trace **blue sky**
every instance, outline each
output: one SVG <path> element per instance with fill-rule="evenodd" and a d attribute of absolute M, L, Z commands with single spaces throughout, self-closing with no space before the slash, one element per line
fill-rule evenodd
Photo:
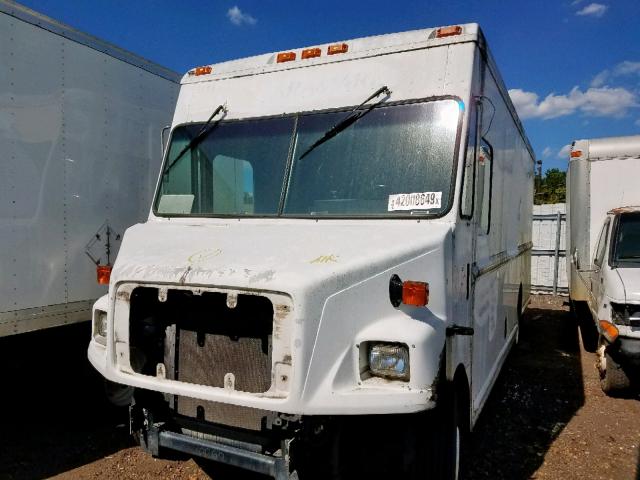
<path fill-rule="evenodd" d="M 543 160 L 543 168 L 566 168 L 566 147 L 573 139 L 620 135 L 640 134 L 640 53 L 640 0 L 459 0 L 391 1 L 371 0 L 356 2 L 329 0 L 314 2 L 288 2 L 276 0 L 183 1 L 153 0 L 21 0 L 25 5 L 79 29 L 104 39 L 182 73 L 194 66 L 262 53 L 294 48 L 364 36 L 459 23 L 478 22 L 482 27 L 538 157 Z"/>

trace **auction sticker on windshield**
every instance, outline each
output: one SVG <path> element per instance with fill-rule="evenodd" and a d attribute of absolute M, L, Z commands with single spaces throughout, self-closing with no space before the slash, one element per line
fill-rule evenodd
<path fill-rule="evenodd" d="M 388 211 L 426 210 L 431 209 L 441 208 L 441 204 L 442 192 L 421 192 L 417 193 L 405 193 L 389 195 L 388 202 Z"/>

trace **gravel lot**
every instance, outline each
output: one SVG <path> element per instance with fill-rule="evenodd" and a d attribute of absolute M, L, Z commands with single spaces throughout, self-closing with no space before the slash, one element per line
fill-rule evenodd
<path fill-rule="evenodd" d="M 472 436 L 470 470 L 472 479 L 593 479 L 640 480 L 640 402 L 638 398 L 608 398 L 601 392 L 593 356 L 581 350 L 578 330 L 561 297 L 538 296 L 534 298 L 522 326 L 521 342 L 512 352 Z M 127 413 L 110 407 L 102 397 L 101 379 L 87 363 L 85 349 L 90 327 L 85 324 L 0 339 L 0 357 L 5 373 L 0 401 L 0 478 L 13 479 L 55 478 L 68 479 L 248 479 L 257 477 L 226 468 L 186 459 L 163 461 L 150 458 L 134 445 L 128 434 Z"/>

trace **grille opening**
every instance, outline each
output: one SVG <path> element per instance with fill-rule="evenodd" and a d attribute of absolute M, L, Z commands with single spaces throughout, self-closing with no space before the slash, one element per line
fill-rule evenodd
<path fill-rule="evenodd" d="M 227 307 L 227 294 L 219 292 L 203 292 L 197 294 L 189 290 L 169 289 L 166 294 L 166 301 L 160 302 L 158 288 L 138 287 L 132 291 L 130 298 L 130 332 L 131 366 L 137 373 L 156 376 L 159 363 L 163 364 L 166 378 L 208 386 L 230 388 L 234 390 L 253 393 L 264 393 L 271 387 L 271 363 L 273 312 L 273 304 L 268 298 L 258 295 L 238 294 L 235 308 Z M 193 403 L 193 416 L 202 417 L 202 401 L 194 400 L 190 402 L 185 399 L 185 403 Z"/>

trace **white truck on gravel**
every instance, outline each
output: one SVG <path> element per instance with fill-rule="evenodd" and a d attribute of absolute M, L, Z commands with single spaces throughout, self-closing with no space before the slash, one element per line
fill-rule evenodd
<path fill-rule="evenodd" d="M 640 136 L 629 136 L 574 141 L 571 149 L 568 172 L 568 211 L 567 250 L 569 254 L 568 273 L 572 305 L 581 323 L 583 342 L 586 349 L 597 352 L 597 367 L 600 373 L 602 389 L 609 394 L 625 393 L 638 377 L 640 365 L 640 183 Z"/>
<path fill-rule="evenodd" d="M 125 229 L 146 217 L 161 164 L 161 129 L 171 121 L 179 88 L 178 74 L 10 1 L 0 0 L 0 203 L 0 337 L 78 322 L 91 320 L 93 302 L 107 291 L 105 274 L 111 267 Z M 105 284 L 98 284 L 97 266 Z"/>
<path fill-rule="evenodd" d="M 378 478 L 383 471 L 395 478 L 457 478 L 466 435 L 477 419 L 519 330 L 519 320 L 529 298 L 534 156 L 479 26 L 469 24 L 413 31 L 301 48 L 195 68 L 184 75 L 156 196 L 147 222 L 127 229 L 111 275 L 109 293 L 94 305 L 94 327 L 88 353 L 91 363 L 110 381 L 134 387 L 130 426 L 153 456 L 175 450 L 267 474 L 277 478 Z"/>

